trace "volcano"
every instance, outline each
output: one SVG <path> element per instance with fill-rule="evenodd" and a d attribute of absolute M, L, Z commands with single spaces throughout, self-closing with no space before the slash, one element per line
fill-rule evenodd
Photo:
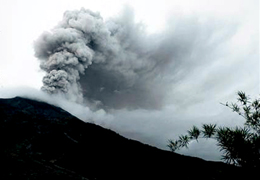
<path fill-rule="evenodd" d="M 207 161 L 197 158 L 185 156 L 163 150 L 123 137 L 117 133 L 91 123 L 83 122 L 61 108 L 42 102 L 19 97 L 9 99 L 0 99 L 1 141 L 1 179 L 40 179 L 59 178 L 63 179 L 112 180 L 128 180 L 175 179 L 179 178 L 184 179 L 191 179 L 195 178 L 204 179 L 240 179 L 244 177 L 248 177 L 248 170 L 219 162 L 215 162 Z"/>

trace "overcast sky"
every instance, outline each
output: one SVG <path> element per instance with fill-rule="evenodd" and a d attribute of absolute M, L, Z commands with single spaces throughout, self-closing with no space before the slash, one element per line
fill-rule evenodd
<path fill-rule="evenodd" d="M 145 0 L 133 0 L 129 1 L 117 0 L 104 1 L 98 0 L 93 1 L 85 0 L 65 0 L 61 1 L 47 0 L 25 0 L 21 1 L 15 0 L 0 0 L 0 97 L 6 97 L 7 91 L 12 91 L 12 95 L 26 94 L 26 92 L 35 93 L 35 96 L 42 96 L 41 92 L 36 91 L 42 86 L 42 79 L 45 74 L 39 67 L 40 63 L 34 55 L 33 44 L 44 31 L 51 31 L 62 19 L 63 13 L 67 10 L 78 10 L 82 7 L 99 12 L 105 21 L 111 17 L 117 17 L 126 3 L 134 9 L 135 22 L 141 22 L 145 25 L 147 34 L 159 37 L 169 37 L 169 41 L 161 41 L 166 43 L 165 47 L 173 44 L 176 52 L 170 53 L 176 59 L 181 61 L 176 72 L 164 73 L 175 81 L 167 85 L 167 96 L 160 109 L 149 110 L 140 108 L 135 110 L 117 109 L 110 114 L 100 111 L 92 116 L 96 123 L 114 130 L 124 135 L 161 148 L 166 149 L 167 139 L 175 138 L 184 133 L 194 124 L 200 126 L 202 122 L 226 125 L 242 124 L 243 120 L 239 118 L 218 102 L 235 101 L 237 91 L 242 90 L 253 96 L 259 93 L 259 0 L 155 0 L 151 1 Z M 183 150 L 179 152 L 214 160 L 219 159 L 219 154 L 212 146 L 213 142 L 203 142 L 203 147 L 193 142 L 189 150 Z M 84 120 L 88 120 L 90 111 L 83 108 L 74 109 L 64 103 L 63 106 Z M 37 89 L 28 91 L 20 86 L 25 86 Z M 185 52 L 180 52 L 176 49 L 182 50 L 179 46 L 184 46 Z M 208 34 L 210 38 L 206 39 Z"/>

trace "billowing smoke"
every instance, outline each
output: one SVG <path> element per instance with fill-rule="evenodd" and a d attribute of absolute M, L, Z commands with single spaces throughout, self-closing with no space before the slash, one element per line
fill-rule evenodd
<path fill-rule="evenodd" d="M 211 38 L 212 34 L 211 30 L 204 31 L 195 18 L 184 22 L 179 27 L 178 22 L 174 24 L 170 24 L 163 33 L 155 35 L 150 35 L 146 33 L 143 25 L 134 22 L 134 12 L 129 8 L 125 8 L 123 12 L 116 18 L 112 18 L 106 21 L 97 13 L 82 8 L 81 10 L 69 11 L 65 12 L 62 21 L 53 29 L 49 32 L 45 32 L 35 41 L 35 54 L 37 58 L 41 60 L 41 68 L 48 73 L 43 79 L 43 85 L 42 90 L 52 94 L 55 93 L 64 93 L 68 99 L 78 102 L 87 102 L 105 109 L 118 108 L 138 109 L 136 108 L 153 109 L 161 108 L 169 91 L 171 82 L 176 80 L 184 71 L 186 75 L 189 67 L 194 67 L 200 55 L 193 49 L 199 49 L 202 51 L 211 51 L 213 45 L 216 50 L 218 44 L 214 41 L 206 44 L 196 44 L 196 42 L 207 41 Z M 189 59 L 189 64 L 186 68 L 179 66 L 187 61 Z M 224 32 L 222 36 L 226 37 L 228 33 Z"/>
<path fill-rule="evenodd" d="M 0 90 L 0 96 L 13 97 L 17 95 L 43 101 L 59 106 L 84 121 L 91 122 L 113 130 L 129 138 L 135 139 L 166 150 L 167 139 L 176 139 L 194 125 L 201 127 L 201 123 L 216 123 L 221 126 L 229 126 L 240 125 L 245 122 L 218 102 L 234 102 L 236 98 L 235 93 L 240 89 L 251 95 L 259 94 L 259 52 L 258 29 L 259 19 L 254 17 L 258 12 L 256 7 L 253 14 L 247 17 L 210 16 L 206 14 L 170 14 L 162 30 L 153 34 L 146 33 L 145 26 L 135 22 L 134 12 L 130 8 L 125 8 L 122 13 L 114 18 L 103 20 L 100 14 L 83 9 L 76 11 L 67 11 L 58 25 L 48 32 L 44 32 L 34 43 L 36 57 L 40 60 L 41 68 L 47 73 L 43 79 L 42 90 L 51 94 L 23 88 Z M 220 154 L 214 143 L 198 143 L 194 141 L 185 153 L 209 159 L 220 159 Z M 98 108 L 93 112 L 90 105 L 94 105 Z M 245 13 L 238 9 L 239 14 Z M 12 67 L 9 72 L 14 72 Z M 161 13 L 155 10 L 155 14 Z"/>
<path fill-rule="evenodd" d="M 105 22 L 99 14 L 82 8 L 80 11 L 68 11 L 64 13 L 63 20 L 50 32 L 43 33 L 35 43 L 35 56 L 41 60 L 41 68 L 48 73 L 43 79 L 43 85 L 42 90 L 51 93 L 64 93 L 69 98 L 78 102 L 83 102 L 84 97 L 88 102 L 95 103 L 105 108 L 120 108 L 124 107 L 135 108 L 139 107 L 148 108 L 155 108 L 160 106 L 164 92 L 158 91 L 158 84 L 161 80 L 158 72 L 159 64 L 163 65 L 167 59 L 163 58 L 155 58 L 156 52 L 154 52 L 153 47 L 146 44 L 146 36 L 142 30 L 142 25 L 134 24 L 134 20 L 130 10 L 126 11 L 122 18 L 110 20 Z"/>

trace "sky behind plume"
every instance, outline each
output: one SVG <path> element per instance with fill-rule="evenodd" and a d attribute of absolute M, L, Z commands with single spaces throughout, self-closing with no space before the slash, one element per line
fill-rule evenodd
<path fill-rule="evenodd" d="M 156 0 L 152 1 L 140 0 L 125 1 L 119 0 L 104 1 L 72 0 L 55 1 L 51 0 L 38 1 L 26 0 L 22 1 L 14 0 L 0 0 L 0 97 L 7 93 L 6 87 L 16 89 L 13 94 L 26 94 L 26 90 L 19 91 L 19 86 L 26 86 L 40 90 L 43 84 L 42 79 L 49 70 L 40 68 L 39 56 L 36 52 L 45 53 L 41 48 L 35 48 L 35 42 L 42 46 L 41 36 L 44 31 L 51 32 L 54 28 L 68 26 L 61 23 L 65 11 L 79 10 L 83 7 L 94 12 L 99 12 L 104 21 L 103 27 L 112 33 L 111 22 L 126 28 L 113 39 L 109 39 L 108 43 L 116 41 L 121 49 L 117 50 L 121 56 L 110 56 L 116 63 L 118 59 L 125 59 L 130 63 L 117 66 L 95 66 L 85 70 L 87 77 L 91 77 L 92 81 L 81 76 L 81 88 L 92 86 L 93 91 L 89 90 L 83 95 L 94 101 L 101 101 L 101 108 L 109 109 L 110 113 L 106 117 L 103 109 L 92 117 L 96 123 L 114 130 L 128 137 L 165 149 L 168 138 L 175 138 L 184 133 L 194 124 L 199 126 L 203 123 L 217 123 L 223 125 L 243 124 L 241 120 L 218 102 L 235 101 L 237 91 L 242 90 L 253 96 L 259 93 L 259 0 L 253 0 L 172 0 Z M 219 153 L 211 146 L 214 142 L 203 142 L 201 146 L 191 142 L 190 150 L 183 150 L 180 152 L 209 159 L 219 159 Z M 75 110 L 69 105 L 65 107 L 83 120 L 88 121 L 90 110 Z M 141 32 L 137 31 L 136 26 L 140 21 L 145 30 Z M 101 81 L 106 77 L 110 78 L 105 84 L 96 83 L 96 77 Z M 100 48 L 91 48 L 101 54 L 106 54 L 105 50 Z M 131 12 L 124 16 L 126 3 Z M 115 90 L 115 81 L 123 86 Z M 135 97 L 139 97 L 132 103 L 127 103 Z M 42 96 L 37 91 L 27 91 Z M 122 39 L 124 33 L 128 34 L 127 38 Z M 132 17 L 133 23 L 129 23 Z M 95 93 L 98 89 L 101 93 Z M 105 89 L 112 89 L 111 92 Z M 134 77 L 138 77 L 138 81 Z"/>

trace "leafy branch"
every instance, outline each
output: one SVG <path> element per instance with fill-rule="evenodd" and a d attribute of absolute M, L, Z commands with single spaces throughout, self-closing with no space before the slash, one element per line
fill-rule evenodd
<path fill-rule="evenodd" d="M 187 135 L 181 135 L 178 140 L 169 140 L 168 147 L 173 151 L 179 150 L 184 147 L 187 148 L 191 140 L 196 140 L 197 142 L 201 138 L 211 138 L 217 140 L 217 144 L 220 148 L 220 151 L 223 152 L 222 158 L 225 162 L 230 163 L 241 166 L 256 167 L 260 167 L 260 99 L 256 99 L 251 102 L 249 97 L 244 92 L 240 91 L 236 94 L 238 94 L 238 103 L 229 103 L 221 104 L 230 108 L 232 111 L 237 113 L 245 119 L 244 127 L 237 127 L 233 128 L 225 127 L 219 127 L 215 124 L 203 124 L 201 129 L 195 126 L 194 126 L 189 130 Z"/>

